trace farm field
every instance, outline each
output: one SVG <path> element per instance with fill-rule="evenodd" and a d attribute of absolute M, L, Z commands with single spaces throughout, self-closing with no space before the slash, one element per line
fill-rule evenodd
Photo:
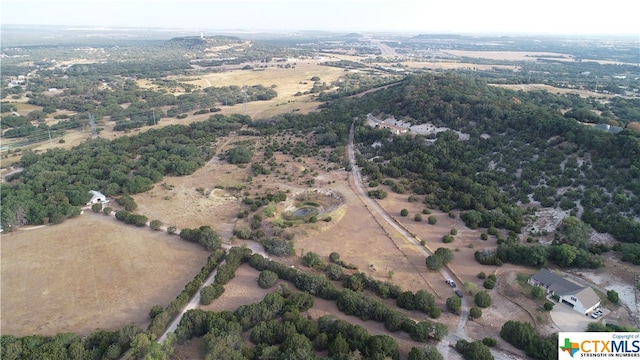
<path fill-rule="evenodd" d="M 185 242 L 177 237 L 145 228 L 141 229 L 124 225 L 111 216 L 86 212 L 80 216 L 53 227 L 45 226 L 30 230 L 25 230 L 2 236 L 1 271 L 1 323 L 2 333 L 20 336 L 35 334 L 52 335 L 59 332 L 75 332 L 86 335 L 97 329 L 116 330 L 132 322 L 143 327 L 149 323 L 148 310 L 155 305 L 167 306 L 200 269 L 205 263 L 209 253 L 196 244 Z"/>

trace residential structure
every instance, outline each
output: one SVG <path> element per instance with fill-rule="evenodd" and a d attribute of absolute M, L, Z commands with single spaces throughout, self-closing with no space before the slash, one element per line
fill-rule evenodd
<path fill-rule="evenodd" d="M 92 190 L 88 191 L 92 194 L 92 198 L 91 199 L 86 205 L 91 205 L 99 203 L 104 204 L 108 203 L 109 201 L 106 197 L 105 195 L 98 191 Z"/>
<path fill-rule="evenodd" d="M 600 299 L 592 288 L 579 285 L 564 278 L 546 269 L 541 269 L 540 271 L 529 278 L 528 283 L 533 286 L 540 286 L 546 290 L 547 294 L 559 297 L 559 302 L 563 303 L 573 308 L 573 310 L 583 314 L 587 314 L 600 306 Z"/>
<path fill-rule="evenodd" d="M 377 128 L 389 129 L 394 135 L 399 135 L 399 134 L 408 132 L 408 130 L 399 126 L 384 123 L 384 120 L 383 122 L 376 125 Z"/>

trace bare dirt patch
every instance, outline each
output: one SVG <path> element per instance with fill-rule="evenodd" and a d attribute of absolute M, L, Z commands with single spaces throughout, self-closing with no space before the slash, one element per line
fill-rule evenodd
<path fill-rule="evenodd" d="M 2 236 L 1 333 L 19 336 L 34 334 L 51 335 L 60 332 L 75 332 L 85 335 L 97 329 L 117 329 L 129 323 L 134 323 L 144 327 L 149 323 L 148 312 L 153 305 L 167 306 L 206 262 L 208 253 L 195 244 L 189 243 L 164 233 L 124 225 L 113 218 L 98 214 L 86 213 L 75 219 L 70 219 L 59 225 L 18 232 Z"/>

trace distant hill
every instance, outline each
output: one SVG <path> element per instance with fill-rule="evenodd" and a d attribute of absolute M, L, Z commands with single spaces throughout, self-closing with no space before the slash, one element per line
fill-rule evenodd
<path fill-rule="evenodd" d="M 233 43 L 237 43 L 242 41 L 241 39 L 233 36 L 205 36 L 204 37 L 196 36 L 176 37 L 171 39 L 167 41 L 167 44 L 173 45 L 192 46 L 216 46 L 225 45 Z"/>

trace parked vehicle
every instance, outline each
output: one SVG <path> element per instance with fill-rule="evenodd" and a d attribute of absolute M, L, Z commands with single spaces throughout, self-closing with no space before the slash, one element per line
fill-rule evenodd
<path fill-rule="evenodd" d="M 461 298 L 463 298 L 463 292 L 459 289 L 457 289 L 454 291 L 457 296 Z"/>
<path fill-rule="evenodd" d="M 454 281 L 450 279 L 448 279 L 447 278 L 446 283 L 449 285 L 454 288 L 456 287 L 456 285 Z"/>

